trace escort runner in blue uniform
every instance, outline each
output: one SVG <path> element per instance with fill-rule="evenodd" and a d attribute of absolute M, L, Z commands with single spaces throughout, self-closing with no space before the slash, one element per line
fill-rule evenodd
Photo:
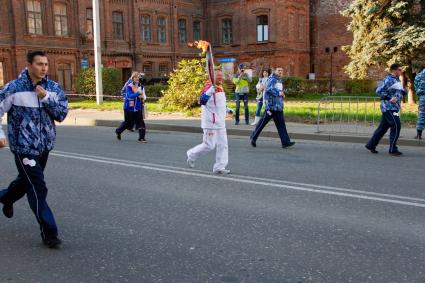
<path fill-rule="evenodd" d="M 402 72 L 401 68 L 397 63 L 390 66 L 390 74 L 386 76 L 382 84 L 377 88 L 376 92 L 380 97 L 381 103 L 380 107 L 382 114 L 381 122 L 374 134 L 365 147 L 376 155 L 378 152 L 376 148 L 382 138 L 390 128 L 390 140 L 389 153 L 394 156 L 398 156 L 402 155 L 397 146 L 397 142 L 400 135 L 401 127 L 400 116 L 401 102 L 404 96 L 407 94 L 399 78 Z"/>
<path fill-rule="evenodd" d="M 17 178 L 11 183 L 7 189 L 0 191 L 0 201 L 3 205 L 3 214 L 9 218 L 13 217 L 13 204 L 26 194 L 30 206 L 40 226 L 41 236 L 44 244 L 51 248 L 56 248 L 62 243 L 58 236 L 58 231 L 53 214 L 46 201 L 48 191 L 44 178 L 44 172 L 50 151 L 54 148 L 56 134 L 55 121 L 62 122 L 68 113 L 68 101 L 59 84 L 47 78 L 48 68 L 48 60 L 45 53 L 40 51 L 32 51 L 27 54 L 28 67 L 20 74 L 18 79 L 8 83 L 0 92 L 0 148 L 6 146 L 6 137 L 1 128 L 1 120 L 4 114 L 8 112 L 8 137 L 10 149 L 15 157 L 15 162 L 19 173 Z"/>

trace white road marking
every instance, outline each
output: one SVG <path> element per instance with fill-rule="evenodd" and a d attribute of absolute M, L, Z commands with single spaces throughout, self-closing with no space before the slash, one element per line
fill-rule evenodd
<path fill-rule="evenodd" d="M 51 155 L 59 157 L 88 161 L 99 163 L 129 167 L 161 172 L 212 179 L 257 185 L 276 188 L 317 193 L 345 197 L 360 199 L 383 202 L 394 204 L 425 208 L 425 199 L 390 194 L 386 194 L 341 188 L 302 183 L 290 182 L 279 180 L 268 179 L 237 175 L 224 176 L 218 175 L 214 175 L 210 172 L 183 168 L 152 163 L 148 163 L 124 160 L 91 155 L 74 153 L 61 151 L 52 151 Z"/>

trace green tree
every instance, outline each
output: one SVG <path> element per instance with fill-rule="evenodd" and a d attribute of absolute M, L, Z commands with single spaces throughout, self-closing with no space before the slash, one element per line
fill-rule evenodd
<path fill-rule="evenodd" d="M 161 102 L 166 106 L 170 106 L 175 107 L 179 110 L 186 111 L 191 109 L 199 105 L 199 101 L 200 93 L 208 78 L 207 72 L 205 70 L 205 60 L 194 59 L 190 60 L 183 60 L 178 63 L 178 68 L 172 73 L 168 82 L 169 88 L 164 92 L 164 96 L 161 98 Z"/>
<path fill-rule="evenodd" d="M 103 94 L 106 95 L 114 95 L 112 96 L 120 95 L 120 91 L 122 87 L 121 81 L 118 69 L 112 68 L 102 68 L 102 74 Z M 95 94 L 96 92 L 95 76 L 95 72 L 94 68 L 88 68 L 84 69 L 81 69 L 78 75 L 76 82 L 76 88 L 78 93 L 85 94 Z"/>
<path fill-rule="evenodd" d="M 348 9 L 343 12 L 344 15 L 351 18 L 351 22 L 347 29 L 353 33 L 354 39 L 352 44 L 343 48 L 351 59 L 351 62 L 344 68 L 351 78 L 364 79 L 367 75 L 369 66 L 387 66 L 393 63 L 401 63 L 404 67 L 403 80 L 409 91 L 409 103 L 414 103 L 415 101 L 412 77 L 412 62 L 421 55 L 423 55 L 425 47 L 425 0 L 354 0 Z"/>

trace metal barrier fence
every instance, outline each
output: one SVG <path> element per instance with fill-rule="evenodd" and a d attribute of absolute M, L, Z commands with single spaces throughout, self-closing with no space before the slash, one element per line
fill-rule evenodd
<path fill-rule="evenodd" d="M 380 104 L 380 97 L 353 96 L 329 96 L 322 99 L 318 104 L 317 123 L 317 133 L 333 133 L 365 135 L 371 134 L 379 122 L 381 117 Z"/>

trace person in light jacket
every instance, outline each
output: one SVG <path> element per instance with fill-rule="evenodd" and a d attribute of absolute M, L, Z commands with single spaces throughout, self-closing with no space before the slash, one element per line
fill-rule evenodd
<path fill-rule="evenodd" d="M 255 120 L 254 121 L 251 125 L 256 125 L 259 121 L 261 118 L 261 112 L 263 105 L 264 92 L 265 92 L 266 85 L 268 78 L 272 71 L 268 70 L 264 70 L 261 77 L 256 85 L 257 95 L 256 99 L 257 105 L 255 116 Z"/>

